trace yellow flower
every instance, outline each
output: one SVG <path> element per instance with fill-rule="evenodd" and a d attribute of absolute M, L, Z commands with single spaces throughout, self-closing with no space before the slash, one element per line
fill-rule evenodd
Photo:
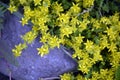
<path fill-rule="evenodd" d="M 100 48 L 103 49 L 106 47 L 110 46 L 109 45 L 108 41 L 107 36 L 103 35 L 101 39 L 100 40 Z"/>
<path fill-rule="evenodd" d="M 94 5 L 94 0 L 83 0 L 83 7 L 85 8 L 92 7 L 90 6 Z"/>
<path fill-rule="evenodd" d="M 85 20 L 86 19 L 90 16 L 89 12 L 84 13 L 82 16 Z"/>
<path fill-rule="evenodd" d="M 107 28 L 107 30 L 105 31 L 109 37 L 110 40 L 113 41 L 111 40 L 116 40 L 116 35 L 117 37 L 116 32 L 115 30 L 114 32 L 112 28 Z"/>
<path fill-rule="evenodd" d="M 83 0 L 75 0 L 76 3 L 81 1 Z"/>
<path fill-rule="evenodd" d="M 43 17 L 46 15 L 48 15 L 49 9 L 48 11 L 48 7 L 43 6 L 39 6 L 39 8 L 41 12 L 44 16 Z"/>
<path fill-rule="evenodd" d="M 24 44 L 19 43 L 21 44 L 15 46 L 15 49 L 12 49 L 12 51 L 15 57 L 17 57 L 21 55 L 23 48 L 24 50 L 27 46 L 25 42 Z"/>
<path fill-rule="evenodd" d="M 71 22 L 70 20 L 70 25 L 75 26 L 80 24 L 80 21 L 76 18 L 78 17 L 72 17 Z"/>
<path fill-rule="evenodd" d="M 51 3 L 50 4 L 50 0 L 43 0 L 43 6 L 46 7 L 50 7 Z"/>
<path fill-rule="evenodd" d="M 34 14 L 32 13 L 34 13 L 29 6 L 24 6 L 24 16 L 29 19 L 30 19 L 30 16 L 31 18 Z"/>
<path fill-rule="evenodd" d="M 116 43 L 113 42 L 108 46 L 109 50 L 109 51 L 116 52 L 117 50 L 117 48 Z"/>
<path fill-rule="evenodd" d="M 98 72 L 92 72 L 92 76 L 93 75 L 91 79 L 89 80 L 114 80 L 114 72 L 111 68 L 110 70 L 106 69 L 100 69 L 100 70 L 99 74 Z"/>
<path fill-rule="evenodd" d="M 79 74 L 76 76 L 77 80 L 87 80 L 81 75 Z"/>
<path fill-rule="evenodd" d="M 83 39 L 84 37 L 80 35 L 78 36 L 74 37 L 76 36 L 72 37 L 72 45 L 71 45 L 75 50 L 76 48 L 77 47 L 81 47 L 83 45 L 81 44 L 83 41 Z"/>
<path fill-rule="evenodd" d="M 73 28 L 71 27 L 62 27 L 64 28 L 61 27 L 60 29 L 61 33 L 61 37 L 67 36 L 68 38 L 69 36 L 69 35 L 73 33 L 72 29 L 73 31 Z"/>
<path fill-rule="evenodd" d="M 112 24 L 117 24 L 119 21 L 120 16 L 119 18 L 120 13 L 119 15 L 119 13 L 115 13 L 114 15 L 110 17 L 110 22 L 111 20 Z"/>
<path fill-rule="evenodd" d="M 71 12 L 76 14 L 80 13 L 81 10 L 79 6 L 78 5 L 80 4 L 74 4 L 73 2 L 73 5 L 70 9 Z"/>
<path fill-rule="evenodd" d="M 84 19 L 84 20 L 80 22 L 79 28 L 81 28 L 79 30 L 80 32 L 86 29 L 88 24 L 90 23 L 90 21 L 86 19 Z"/>
<path fill-rule="evenodd" d="M 92 72 L 92 76 L 93 75 L 91 80 L 99 80 L 100 78 L 100 74 L 97 72 Z"/>
<path fill-rule="evenodd" d="M 15 49 L 12 49 L 12 51 L 15 57 L 17 57 L 21 56 L 22 51 L 21 50 L 19 51 Z"/>
<path fill-rule="evenodd" d="M 105 24 L 108 25 L 106 24 L 111 24 L 111 23 L 110 19 L 106 17 L 102 17 L 100 20 L 100 22 Z"/>
<path fill-rule="evenodd" d="M 22 20 L 20 21 L 22 24 L 23 27 L 25 24 L 28 24 L 28 19 L 26 18 L 22 18 Z"/>
<path fill-rule="evenodd" d="M 100 60 L 103 60 L 102 55 L 101 57 L 100 53 L 94 53 L 93 62 L 93 63 Z"/>
<path fill-rule="evenodd" d="M 41 32 L 42 34 L 46 34 L 48 30 L 48 26 L 44 26 L 46 25 L 42 26 L 41 24 L 41 27 L 40 25 L 38 29 L 42 31 Z"/>
<path fill-rule="evenodd" d="M 34 5 L 37 6 L 35 5 L 40 5 L 42 0 L 34 0 Z"/>
<path fill-rule="evenodd" d="M 82 50 L 77 47 L 75 49 L 75 53 L 72 55 L 74 59 L 75 58 L 81 59 L 82 58 L 82 54 L 83 54 Z"/>
<path fill-rule="evenodd" d="M 76 37 L 75 38 L 75 43 L 79 44 L 83 42 L 83 39 L 84 37 L 80 35 Z"/>
<path fill-rule="evenodd" d="M 111 56 L 110 60 L 112 67 L 116 69 L 119 65 L 120 61 L 120 52 L 111 52 L 113 53 L 109 56 Z"/>
<path fill-rule="evenodd" d="M 17 7 L 15 6 L 10 5 L 8 9 L 12 14 L 14 12 L 17 11 Z"/>
<path fill-rule="evenodd" d="M 62 23 L 68 23 L 70 18 L 70 15 L 68 14 L 63 14 L 62 12 L 61 16 L 60 14 L 58 20 Z"/>
<path fill-rule="evenodd" d="M 33 42 L 33 39 L 34 41 L 37 36 L 37 32 L 30 31 L 28 32 L 24 35 L 22 37 L 23 40 L 29 44 Z"/>
<path fill-rule="evenodd" d="M 100 70 L 101 78 L 101 79 L 108 80 L 106 76 L 109 74 L 108 71 L 108 69 L 102 69 Z"/>
<path fill-rule="evenodd" d="M 32 10 L 33 11 L 33 16 L 31 22 L 33 22 L 35 24 L 35 22 L 37 22 L 38 19 L 40 18 L 43 17 L 43 14 L 41 12 L 39 8 L 35 8 L 34 10 Z M 35 22 L 34 21 L 35 21 Z"/>
<path fill-rule="evenodd" d="M 94 46 L 92 41 L 88 40 L 86 41 L 88 42 L 84 43 L 86 47 L 85 48 L 89 53 L 92 49 L 93 51 Z"/>
<path fill-rule="evenodd" d="M 45 43 L 49 41 L 47 40 L 51 37 L 49 33 L 45 33 L 45 35 L 44 33 L 40 39 L 40 42 Z"/>
<path fill-rule="evenodd" d="M 71 74 L 69 73 L 65 73 L 62 75 L 60 75 L 61 79 L 62 80 L 71 80 Z"/>
<path fill-rule="evenodd" d="M 39 30 L 38 27 L 39 26 L 32 26 L 32 30 L 36 32 Z"/>
<path fill-rule="evenodd" d="M 91 22 L 93 25 L 93 27 L 97 29 L 101 27 L 100 24 L 99 20 L 93 18 L 92 17 Z"/>
<path fill-rule="evenodd" d="M 26 3 L 28 1 L 24 0 L 18 0 L 20 1 L 20 5 L 21 3 L 22 5 Z"/>
<path fill-rule="evenodd" d="M 32 20 L 32 23 L 39 26 L 40 30 L 41 29 L 44 27 L 45 27 L 49 26 L 44 24 L 47 23 L 49 20 L 48 15 L 45 15 L 41 13 L 37 15 L 36 13 L 35 18 L 37 20 Z M 38 17 L 38 15 L 39 15 L 39 16 Z"/>
<path fill-rule="evenodd" d="M 47 54 L 49 53 L 49 49 L 47 44 L 42 45 L 40 48 L 37 48 L 39 56 L 40 54 L 41 56 L 42 57 Z"/>
<path fill-rule="evenodd" d="M 79 70 L 80 70 L 84 73 L 88 73 L 91 67 L 92 67 L 91 60 L 90 61 L 89 57 L 85 57 L 84 59 L 79 61 Z"/>
<path fill-rule="evenodd" d="M 60 44 L 60 40 L 55 36 L 51 37 L 50 36 L 48 43 L 50 46 L 50 48 L 58 47 L 59 49 Z"/>
<path fill-rule="evenodd" d="M 53 8 L 52 13 L 58 14 L 56 15 L 60 15 L 60 12 L 64 11 L 63 10 L 63 8 L 60 3 L 59 5 L 58 2 L 54 2 L 52 5 L 52 10 Z"/>

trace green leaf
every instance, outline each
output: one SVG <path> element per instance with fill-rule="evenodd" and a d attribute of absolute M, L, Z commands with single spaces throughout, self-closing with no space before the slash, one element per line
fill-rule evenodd
<path fill-rule="evenodd" d="M 115 73 L 115 80 L 120 80 L 120 67 L 119 65 Z"/>
<path fill-rule="evenodd" d="M 8 45 L 4 40 L 0 39 L 0 58 L 4 59 L 9 63 L 14 64 L 12 65 L 18 66 L 18 63 L 11 50 L 8 46 Z"/>
<path fill-rule="evenodd" d="M 108 4 L 104 4 L 102 8 L 104 12 L 105 10 L 108 14 L 109 10 L 109 5 Z"/>
<path fill-rule="evenodd" d="M 119 11 L 119 7 L 113 2 L 110 2 L 109 4 L 111 8 L 109 9 L 114 12 Z"/>
<path fill-rule="evenodd" d="M 96 4 L 101 8 L 104 2 L 104 0 L 96 0 Z"/>

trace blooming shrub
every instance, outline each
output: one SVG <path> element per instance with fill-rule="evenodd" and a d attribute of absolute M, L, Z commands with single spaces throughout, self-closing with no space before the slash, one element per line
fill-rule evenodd
<path fill-rule="evenodd" d="M 18 10 L 16 9 L 20 6 L 23 6 L 24 12 L 24 18 L 23 16 L 20 22 L 21 22 L 23 26 L 27 24 L 29 24 L 29 20 L 33 25 L 32 28 L 33 29 L 24 35 L 22 37 L 25 42 L 24 44 L 19 43 L 21 44 L 15 46 L 15 49 L 13 49 L 14 54 L 18 57 L 22 52 L 22 50 L 26 48 L 26 44 L 31 44 L 38 35 L 40 35 L 40 40 L 43 44 L 43 46 L 39 48 L 37 48 L 38 52 L 38 54 L 42 56 L 46 55 L 49 51 L 50 48 L 58 47 L 59 49 L 60 43 L 68 48 L 69 48 L 73 49 L 74 54 L 71 56 L 77 61 L 78 65 L 78 72 L 81 72 L 76 75 L 71 75 L 75 73 L 74 72 L 70 74 L 68 73 L 61 75 L 61 80 L 87 80 L 85 79 L 94 80 L 120 80 L 119 73 L 120 75 L 120 70 L 119 72 L 120 66 L 120 30 L 120 1 L 118 0 L 70 0 L 72 1 L 64 0 L 11 0 L 10 3 L 9 9 L 11 13 Z"/>

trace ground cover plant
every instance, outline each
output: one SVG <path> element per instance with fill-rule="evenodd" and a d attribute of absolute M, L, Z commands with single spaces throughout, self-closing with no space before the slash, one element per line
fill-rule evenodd
<path fill-rule="evenodd" d="M 23 26 L 28 24 L 32 24 L 32 30 L 28 32 L 20 38 L 24 39 L 24 43 L 20 43 L 20 44 L 15 46 L 15 47 L 12 51 L 16 57 L 19 57 L 24 49 L 27 48 L 27 44 L 31 44 L 35 39 L 35 38 L 40 37 L 39 41 L 43 43 L 43 47 L 37 48 L 38 52 L 39 55 L 42 56 L 46 55 L 49 51 L 50 48 L 60 47 L 58 46 L 62 45 L 69 49 L 73 49 L 73 55 L 70 55 L 77 61 L 78 65 L 78 69 L 75 74 L 75 72 L 65 73 L 61 76 L 60 74 L 61 80 L 120 80 L 120 5 L 120 0 L 67 0 L 10 0 L 10 2 L 8 10 L 12 13 L 16 12 L 20 6 L 21 7 L 22 7 L 24 11 L 23 12 L 23 16 L 20 21 Z"/>

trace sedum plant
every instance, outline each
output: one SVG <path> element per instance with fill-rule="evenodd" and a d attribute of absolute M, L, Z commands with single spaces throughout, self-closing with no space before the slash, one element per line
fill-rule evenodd
<path fill-rule="evenodd" d="M 120 74 L 119 70 L 120 68 L 120 29 L 120 1 L 118 0 L 70 0 L 72 1 L 64 0 L 10 0 L 10 4 L 8 10 L 12 13 L 14 13 L 21 6 L 23 7 L 24 11 L 23 16 L 20 21 L 23 26 L 28 24 L 31 23 L 32 25 L 32 29 L 24 35 L 23 34 L 22 38 L 24 41 L 24 43 L 14 46 L 16 47 L 12 50 L 15 56 L 17 57 L 21 55 L 23 49 L 27 48 L 27 44 L 31 44 L 35 39 L 36 37 L 40 36 L 40 37 L 39 41 L 43 43 L 43 47 L 37 48 L 38 52 L 39 55 L 42 56 L 46 55 L 49 51 L 50 48 L 60 47 L 60 45 L 63 45 L 69 49 L 73 49 L 73 53 L 72 58 L 76 59 L 78 66 L 77 74 L 75 76 L 74 72 L 70 73 L 66 73 L 60 76 L 62 80 L 120 80 L 119 74 Z"/>

